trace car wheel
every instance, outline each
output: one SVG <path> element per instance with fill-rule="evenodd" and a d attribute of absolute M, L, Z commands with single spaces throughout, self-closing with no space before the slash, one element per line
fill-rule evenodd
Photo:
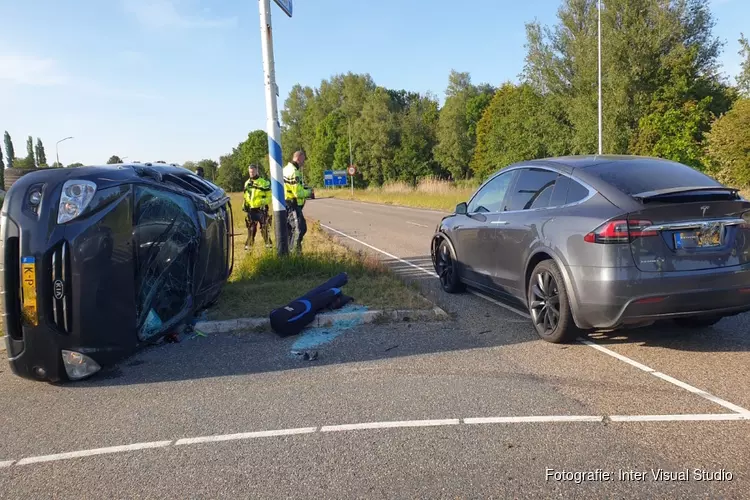
<path fill-rule="evenodd" d="M 711 316 L 688 317 L 680 318 L 676 318 L 673 320 L 676 325 L 682 328 L 703 328 L 712 326 L 719 322 L 724 316 Z"/>
<path fill-rule="evenodd" d="M 570 305 L 562 276 L 557 265 L 551 260 L 546 260 L 539 263 L 532 272 L 528 287 L 528 304 L 532 322 L 538 334 L 543 340 L 553 343 L 563 343 L 574 339 L 579 332 L 573 320 Z"/>
<path fill-rule="evenodd" d="M 438 246 L 437 254 L 435 258 L 435 268 L 437 273 L 443 290 L 448 293 L 456 293 L 462 291 L 464 287 L 460 280 L 457 263 L 454 254 L 450 245 L 444 238 Z"/>

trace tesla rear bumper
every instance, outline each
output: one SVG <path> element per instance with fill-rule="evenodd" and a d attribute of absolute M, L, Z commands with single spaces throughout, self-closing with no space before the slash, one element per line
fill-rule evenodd
<path fill-rule="evenodd" d="M 695 271 L 684 273 L 643 273 L 634 268 L 612 268 L 572 267 L 568 269 L 575 287 L 575 319 L 579 327 L 587 329 L 593 328 L 604 329 L 665 319 L 710 314 L 732 315 L 750 310 L 750 265 L 717 270 Z"/>

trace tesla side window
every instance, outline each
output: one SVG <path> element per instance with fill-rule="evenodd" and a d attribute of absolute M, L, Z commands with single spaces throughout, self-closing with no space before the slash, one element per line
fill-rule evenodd
<path fill-rule="evenodd" d="M 546 170 L 538 169 L 524 169 L 520 171 L 517 182 L 514 186 L 511 198 L 507 206 L 507 210 L 512 211 L 527 210 L 533 208 L 543 208 L 548 206 L 554 184 L 557 177 L 558 173 Z"/>
<path fill-rule="evenodd" d="M 468 213 L 479 213 L 498 212 L 502 210 L 502 204 L 513 176 L 514 172 L 507 172 L 497 176 L 485 185 L 475 196 L 471 201 L 468 207 Z"/>
<path fill-rule="evenodd" d="M 556 181 L 553 190 L 549 203 L 549 207 L 558 207 L 566 204 L 567 195 L 569 186 L 573 181 L 569 178 L 565 176 L 560 175 Z"/>
<path fill-rule="evenodd" d="M 588 189 L 577 182 L 571 179 L 569 182 L 569 187 L 567 191 L 566 203 L 568 204 L 575 203 L 584 199 L 589 193 Z"/>

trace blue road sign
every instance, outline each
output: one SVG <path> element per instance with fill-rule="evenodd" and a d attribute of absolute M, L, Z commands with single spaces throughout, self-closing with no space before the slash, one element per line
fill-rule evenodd
<path fill-rule="evenodd" d="M 346 186 L 348 183 L 347 174 L 345 170 L 340 170 L 334 171 L 330 170 L 326 170 L 324 173 L 324 186 Z"/>
<path fill-rule="evenodd" d="M 293 7 L 293 0 L 275 0 L 275 3 L 290 17 L 292 17 Z"/>

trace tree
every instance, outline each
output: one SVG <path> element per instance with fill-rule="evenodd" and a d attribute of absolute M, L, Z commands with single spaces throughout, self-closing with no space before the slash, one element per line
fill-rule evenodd
<path fill-rule="evenodd" d="M 5 151 L 7 158 L 7 168 L 13 168 L 14 166 L 15 153 L 12 141 L 9 134 L 6 130 L 4 134 L 4 139 Z"/>
<path fill-rule="evenodd" d="M 216 161 L 209 159 L 204 159 L 198 162 L 197 167 L 203 168 L 205 178 L 209 180 L 214 181 L 216 177 L 218 167 L 218 163 Z"/>
<path fill-rule="evenodd" d="M 81 167 L 85 166 L 81 163 L 77 162 L 68 165 L 67 168 L 74 168 Z"/>
<path fill-rule="evenodd" d="M 225 155 L 220 158 L 217 180 L 218 185 L 228 192 L 241 192 L 244 186 L 244 181 L 247 176 L 242 173 L 241 169 L 236 163 L 232 155 Z"/>
<path fill-rule="evenodd" d="M 449 83 L 446 93 L 446 101 L 440 112 L 437 133 L 438 142 L 434 153 L 435 157 L 450 173 L 454 179 L 464 179 L 470 176 L 469 164 L 471 159 L 473 146 L 468 130 L 467 111 L 467 105 L 472 93 L 470 77 L 468 73 L 462 73 L 452 70 L 449 79 Z"/>
<path fill-rule="evenodd" d="M 5 164 L 3 158 L 2 148 L 0 148 L 0 189 L 4 189 L 5 188 L 4 181 L 4 176 Z"/>
<path fill-rule="evenodd" d="M 15 158 L 13 163 L 15 168 L 22 169 L 31 169 L 35 168 L 33 156 L 31 159 L 28 157 L 24 157 L 22 158 Z"/>
<path fill-rule="evenodd" d="M 113 155 L 107 160 L 106 164 L 118 164 L 123 163 L 122 159 L 118 156 L 117 155 Z"/>
<path fill-rule="evenodd" d="M 243 176 L 248 176 L 247 171 L 250 164 L 255 164 L 259 165 L 261 175 L 269 176 L 269 165 L 268 138 L 267 133 L 263 130 L 258 129 L 249 133 L 245 141 L 239 143 L 232 153 L 235 165 L 239 168 Z"/>
<path fill-rule="evenodd" d="M 715 121 L 708 135 L 708 153 L 711 160 L 712 173 L 721 181 L 728 184 L 735 184 L 739 187 L 750 186 L 750 99 L 743 99 L 736 102 L 731 110 Z"/>
<path fill-rule="evenodd" d="M 560 123 L 552 102 L 533 88 L 530 84 L 514 85 L 506 82 L 495 94 L 477 127 L 477 144 L 471 167 L 476 177 L 482 181 L 496 171 L 519 161 L 566 154 L 569 141 L 569 129 Z"/>
<path fill-rule="evenodd" d="M 36 162 L 37 166 L 42 167 L 47 167 L 47 161 L 44 147 L 42 142 L 40 138 L 37 138 L 37 141 L 35 149 Z"/>
<path fill-rule="evenodd" d="M 3 156 L 2 147 L 0 147 L 0 169 L 4 170 L 5 168 L 4 158 Z"/>
<path fill-rule="evenodd" d="M 284 104 L 284 108 L 281 112 L 281 116 L 283 124 L 281 132 L 282 146 L 282 151 L 287 152 L 293 151 L 304 148 L 310 144 L 311 140 L 305 126 L 305 115 L 315 96 L 312 88 L 295 84 L 291 90 Z"/>
<path fill-rule="evenodd" d="M 694 88 L 702 80 L 717 81 L 717 60 L 722 44 L 711 34 L 714 23 L 707 0 L 608 0 L 602 12 L 602 42 L 603 148 L 606 153 L 627 153 L 643 117 L 654 112 L 653 100 L 663 86 L 683 87 L 684 92 L 675 94 L 677 107 L 681 108 L 696 95 Z M 527 54 L 523 78 L 542 94 L 556 96 L 573 130 L 571 149 L 574 153 L 587 154 L 597 151 L 597 5 L 593 0 L 565 0 L 558 13 L 558 22 L 554 29 L 534 23 L 527 24 Z"/>
<path fill-rule="evenodd" d="M 50 164 L 50 168 L 63 168 L 63 165 L 57 162 L 54 162 L 51 166 Z"/>
<path fill-rule="evenodd" d="M 745 97 L 750 98 L 750 44 L 743 34 L 741 34 L 739 41 L 741 47 L 739 53 L 743 60 L 741 63 L 741 70 L 740 74 L 737 78 L 737 86 L 740 93 Z"/>
<path fill-rule="evenodd" d="M 398 122 L 393 111 L 394 104 L 389 93 L 383 88 L 379 87 L 367 98 L 360 117 L 356 124 L 356 134 L 353 138 L 357 145 L 356 162 L 364 179 L 368 182 L 379 185 L 386 181 L 398 180 L 398 171 L 394 162 L 394 154 L 399 141 L 398 130 Z"/>
<path fill-rule="evenodd" d="M 439 117 L 438 99 L 430 95 L 424 96 L 413 94 L 406 99 L 405 105 L 400 117 L 400 144 L 395 153 L 394 161 L 398 168 L 398 179 L 416 185 L 420 179 L 429 176 L 441 176 L 447 173 L 440 169 L 432 154 L 437 142 L 437 129 Z"/>
<path fill-rule="evenodd" d="M 33 138 L 30 136 L 28 136 L 27 141 L 27 155 L 26 160 L 22 168 L 26 168 L 31 169 L 36 167 L 35 159 L 35 155 L 33 142 Z"/>

